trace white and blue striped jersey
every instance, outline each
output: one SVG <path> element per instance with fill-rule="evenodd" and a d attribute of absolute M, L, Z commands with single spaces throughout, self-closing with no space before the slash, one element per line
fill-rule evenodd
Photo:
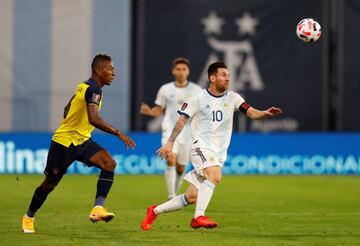
<path fill-rule="evenodd" d="M 179 116 L 177 111 L 185 101 L 189 100 L 193 96 L 202 91 L 201 87 L 194 83 L 190 82 L 184 87 L 177 87 L 175 82 L 169 82 L 160 87 L 156 97 L 155 104 L 160 106 L 165 109 L 165 113 L 164 118 L 161 125 L 162 129 L 162 139 L 167 140 L 171 134 L 173 128 Z M 190 132 L 188 124 L 184 128 L 182 132 L 177 139 L 178 142 L 183 144 L 190 143 Z"/>
<path fill-rule="evenodd" d="M 213 95 L 206 89 L 204 89 L 194 97 L 184 103 L 178 113 L 189 117 L 190 125 L 190 131 L 192 144 L 191 149 L 200 148 L 209 150 L 217 153 L 220 161 L 225 162 L 227 155 L 227 151 L 231 138 L 233 123 L 233 115 L 245 101 L 240 95 L 232 91 L 225 92 L 222 96 L 217 96 Z"/>

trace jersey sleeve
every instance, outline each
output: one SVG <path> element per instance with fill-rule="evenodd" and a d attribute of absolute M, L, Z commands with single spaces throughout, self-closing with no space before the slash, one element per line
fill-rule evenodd
<path fill-rule="evenodd" d="M 237 111 L 239 110 L 245 113 L 246 113 L 247 110 L 250 106 L 245 102 L 244 98 L 239 95 L 240 94 L 234 93 L 234 99 L 233 97 L 234 106 L 234 110 Z"/>
<path fill-rule="evenodd" d="M 89 86 L 86 91 L 85 94 L 85 100 L 87 105 L 92 104 L 94 104 L 99 105 L 102 97 L 102 90 L 99 88 L 95 86 Z"/>
<path fill-rule="evenodd" d="M 166 108 L 167 98 L 166 94 L 166 90 L 164 86 L 162 86 L 159 90 L 156 97 L 155 104 L 162 107 L 163 109 Z"/>
<path fill-rule="evenodd" d="M 237 110 L 238 110 L 241 105 L 241 104 L 245 102 L 244 98 L 239 95 L 240 94 L 234 93 L 233 101 L 234 103 L 234 109 Z"/>
<path fill-rule="evenodd" d="M 199 107 L 199 98 L 198 96 L 194 96 L 196 97 L 192 97 L 189 101 L 183 103 L 181 107 L 177 112 L 181 115 L 183 115 L 187 117 L 188 118 L 190 118 L 198 111 Z"/>

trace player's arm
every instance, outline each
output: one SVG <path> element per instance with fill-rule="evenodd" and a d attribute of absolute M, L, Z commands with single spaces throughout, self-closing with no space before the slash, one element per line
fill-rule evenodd
<path fill-rule="evenodd" d="M 180 116 L 177 121 L 168 140 L 168 142 L 174 143 L 177 137 L 181 132 L 186 124 L 187 120 L 188 120 L 188 116 L 184 115 L 180 115 Z"/>
<path fill-rule="evenodd" d="M 87 105 L 88 119 L 90 124 L 99 129 L 103 131 L 111 134 L 116 136 L 125 143 L 127 149 L 129 147 L 133 149 L 134 149 L 135 145 L 135 142 L 129 137 L 123 133 L 118 129 L 114 127 L 109 124 L 101 117 L 99 113 L 99 109 L 98 105 L 94 103 L 91 103 Z"/>
<path fill-rule="evenodd" d="M 140 113 L 144 115 L 153 116 L 151 117 L 156 117 L 163 113 L 164 109 L 161 106 L 157 105 L 153 107 L 151 107 L 147 104 L 146 103 L 142 103 L 140 109 Z"/>
<path fill-rule="evenodd" d="M 282 113 L 282 111 L 280 108 L 272 107 L 271 107 L 266 110 L 259 110 L 250 106 L 249 106 L 247 110 L 246 111 L 246 115 L 253 120 L 257 120 L 264 119 L 268 118 L 273 117 Z"/>
<path fill-rule="evenodd" d="M 159 149 L 157 151 L 157 155 L 161 157 L 163 160 L 163 158 L 167 158 L 171 152 L 175 141 L 177 137 L 181 132 L 186 124 L 187 121 L 189 117 L 185 115 L 180 115 L 180 117 L 178 119 L 166 144 Z"/>

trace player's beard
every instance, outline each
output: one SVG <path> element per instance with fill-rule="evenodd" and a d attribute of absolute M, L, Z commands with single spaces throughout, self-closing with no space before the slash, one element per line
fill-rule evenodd
<path fill-rule="evenodd" d="M 219 93 L 223 93 L 228 89 L 228 85 L 216 85 L 216 88 Z"/>

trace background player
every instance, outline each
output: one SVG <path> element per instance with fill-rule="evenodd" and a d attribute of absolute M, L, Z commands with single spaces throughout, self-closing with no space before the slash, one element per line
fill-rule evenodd
<path fill-rule="evenodd" d="M 232 132 L 233 114 L 235 110 L 240 110 L 253 120 L 266 118 L 275 116 L 283 112 L 281 109 L 273 107 L 263 111 L 253 108 L 238 94 L 231 91 L 227 91 L 229 83 L 229 71 L 223 62 L 217 62 L 210 65 L 208 69 L 208 75 L 210 83 L 209 87 L 188 101 L 184 103 L 179 111 L 180 116 L 178 119 L 166 144 L 161 147 L 157 152 L 160 157 L 168 158 L 174 145 L 175 140 L 182 130 L 190 117 L 191 123 L 190 129 L 192 142 L 190 158 L 195 170 L 188 173 L 185 178 L 190 184 L 186 192 L 158 206 L 153 205 L 148 208 L 146 217 L 142 222 L 141 226 L 143 230 L 150 230 L 152 224 L 158 215 L 162 213 L 174 211 L 196 202 L 195 214 L 191 222 L 193 228 L 205 227 L 210 228 L 216 227 L 218 223 L 205 216 L 205 211 L 211 199 L 214 190 L 216 186 L 221 180 L 222 176 L 221 169 L 226 158 Z"/>
<path fill-rule="evenodd" d="M 89 216 L 90 221 L 94 222 L 101 221 L 110 221 L 115 215 L 106 211 L 103 205 L 113 182 L 116 163 L 108 152 L 91 139 L 91 133 L 95 127 L 116 136 L 125 143 L 126 147 L 134 148 L 135 144 L 133 140 L 116 128 L 105 122 L 99 113 L 102 103 L 102 92 L 101 88 L 105 85 L 111 85 L 115 75 L 115 69 L 111 57 L 106 54 L 102 53 L 96 55 L 91 63 L 92 73 L 91 78 L 85 82 L 79 84 L 74 94 L 64 109 L 64 115 L 59 127 L 54 133 L 49 150 L 46 167 L 44 172 L 46 176 L 45 179 L 35 191 L 28 210 L 23 218 L 22 225 L 22 229 L 24 233 L 35 233 L 34 226 L 35 214 L 45 201 L 48 195 L 58 184 L 70 165 L 76 160 L 80 161 L 89 166 L 95 166 L 101 169 L 97 184 L 97 191 L 94 206 Z"/>
<path fill-rule="evenodd" d="M 189 65 L 189 61 L 185 58 L 179 58 L 174 59 L 172 66 L 172 74 L 176 80 L 165 84 L 159 89 L 155 102 L 156 106 L 151 107 L 143 102 L 140 109 L 140 113 L 146 115 L 156 117 L 165 111 L 165 115 L 161 125 L 162 129 L 162 145 L 164 145 L 169 137 L 173 126 L 175 124 L 178 117 L 177 111 L 185 101 L 201 91 L 201 88 L 197 85 L 187 80 L 190 72 Z M 189 161 L 190 134 L 188 126 L 185 126 L 183 132 L 179 135 L 167 160 L 167 167 L 165 171 L 165 175 L 168 191 L 168 199 L 175 197 L 182 183 L 185 166 Z"/>

